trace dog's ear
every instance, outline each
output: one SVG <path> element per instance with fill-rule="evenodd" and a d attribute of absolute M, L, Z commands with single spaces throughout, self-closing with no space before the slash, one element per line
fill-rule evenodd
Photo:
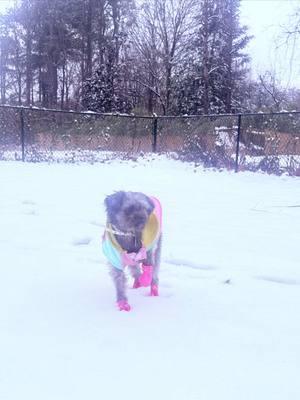
<path fill-rule="evenodd" d="M 152 200 L 147 196 L 146 195 L 147 209 L 148 215 L 150 215 L 153 211 L 155 207 L 155 206 Z"/>
<path fill-rule="evenodd" d="M 121 207 L 126 195 L 125 192 L 121 191 L 119 191 L 115 193 L 106 197 L 104 201 L 104 203 L 106 207 L 107 212 L 110 217 L 112 216 L 119 211 Z"/>

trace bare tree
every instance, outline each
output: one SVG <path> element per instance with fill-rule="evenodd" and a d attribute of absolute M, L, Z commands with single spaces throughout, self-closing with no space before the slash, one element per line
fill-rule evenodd
<path fill-rule="evenodd" d="M 300 7 L 298 3 L 290 16 L 288 23 L 281 26 L 280 32 L 277 38 L 277 44 L 276 49 L 280 48 L 285 50 L 285 59 L 289 61 L 289 73 L 288 86 L 291 79 L 296 73 L 293 71 L 300 68 L 300 61 L 299 63 L 300 55 L 299 49 L 300 31 Z"/>
<path fill-rule="evenodd" d="M 6 21 L 1 18 L 2 19 L 0 28 L 0 81 L 1 99 L 1 103 L 5 104 L 6 100 L 7 80 L 7 73 L 9 53 L 9 44 L 10 40 L 6 23 Z"/>
<path fill-rule="evenodd" d="M 286 91 L 281 88 L 279 82 L 277 81 L 275 73 L 268 71 L 263 75 L 259 75 L 259 79 L 261 86 L 262 92 L 265 96 L 264 100 L 264 104 L 269 106 L 270 111 L 276 111 L 278 112 L 282 110 L 282 106 L 286 99 Z"/>
<path fill-rule="evenodd" d="M 148 108 L 151 112 L 153 108 L 153 96 L 157 97 L 165 114 L 170 108 L 172 93 L 172 78 L 174 70 L 180 59 L 181 51 L 185 45 L 188 32 L 192 29 L 193 18 L 192 20 L 196 0 L 151 0 L 143 3 L 141 9 L 140 18 L 138 22 L 139 28 L 134 31 L 134 39 L 137 48 L 140 54 L 140 58 L 143 65 L 144 75 L 140 78 L 141 83 L 148 91 Z"/>
<path fill-rule="evenodd" d="M 300 36 L 300 8 L 299 4 L 298 4 L 291 18 L 289 25 L 284 27 L 284 31 L 288 38 L 295 37 L 299 38 Z"/>

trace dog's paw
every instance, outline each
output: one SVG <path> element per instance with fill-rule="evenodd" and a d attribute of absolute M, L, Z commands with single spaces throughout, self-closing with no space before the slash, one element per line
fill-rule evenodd
<path fill-rule="evenodd" d="M 143 265 L 142 268 L 143 271 L 139 278 L 139 280 L 140 286 L 145 287 L 146 287 L 150 286 L 152 279 L 152 273 L 153 267 L 149 265 Z"/>
<path fill-rule="evenodd" d="M 158 285 L 153 284 L 152 286 L 151 284 L 150 296 L 159 296 L 158 287 Z"/>
<path fill-rule="evenodd" d="M 130 311 L 131 309 L 131 308 L 127 301 L 125 300 L 121 300 L 117 302 L 117 307 L 118 307 L 120 311 Z"/>
<path fill-rule="evenodd" d="M 142 287 L 146 287 L 150 286 L 152 279 L 152 273 L 153 267 L 151 266 L 142 265 L 142 274 L 137 278 L 135 278 L 133 286 L 133 290 L 134 289 Z"/>

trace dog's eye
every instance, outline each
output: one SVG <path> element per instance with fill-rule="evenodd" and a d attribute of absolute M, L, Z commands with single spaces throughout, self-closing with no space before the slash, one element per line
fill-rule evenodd
<path fill-rule="evenodd" d="M 130 206 L 125 209 L 125 213 L 128 215 L 132 214 L 134 212 L 135 208 L 134 206 Z"/>

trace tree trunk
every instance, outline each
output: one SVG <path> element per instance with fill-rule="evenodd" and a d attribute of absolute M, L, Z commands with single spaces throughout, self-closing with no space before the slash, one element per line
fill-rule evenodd
<path fill-rule="evenodd" d="M 62 79 L 61 96 L 61 108 L 63 111 L 64 107 L 65 90 L 65 81 L 66 77 L 65 70 L 66 66 L 65 68 L 65 62 L 62 68 Z"/>
<path fill-rule="evenodd" d="M 54 106 L 54 108 L 57 104 L 58 81 L 58 78 L 57 67 L 53 61 L 52 60 L 49 64 L 48 70 L 49 76 L 49 106 Z"/>
<path fill-rule="evenodd" d="M 119 35 L 120 14 L 119 4 L 118 0 L 112 0 L 110 1 L 112 9 L 113 30 L 113 35 L 115 47 L 114 50 L 114 63 L 118 65 L 119 59 L 120 44 Z"/>
<path fill-rule="evenodd" d="M 106 25 L 105 18 L 104 1 L 102 0 L 101 1 L 98 7 L 99 7 L 99 25 L 98 23 L 99 29 L 98 47 L 99 51 L 99 61 L 100 65 L 104 64 L 104 60 L 105 42 L 105 35 Z"/>
<path fill-rule="evenodd" d="M 26 105 L 30 106 L 31 102 L 31 97 L 32 77 L 32 67 L 31 63 L 32 49 L 32 39 L 29 30 L 27 30 L 26 37 L 26 85 L 25 89 L 26 99 Z"/>
<path fill-rule="evenodd" d="M 86 58 L 86 65 L 85 78 L 90 78 L 92 74 L 92 16 L 94 7 L 93 6 L 93 0 L 88 0 L 87 19 L 86 31 L 87 35 L 87 39 Z"/>
<path fill-rule="evenodd" d="M 203 99 L 203 106 L 204 114 L 208 114 L 209 112 L 209 57 L 209 48 L 208 50 L 209 42 L 208 44 L 209 36 L 208 15 L 208 11 L 207 6 L 208 8 L 207 0 L 203 6 L 204 7 L 203 14 L 204 19 L 203 24 L 203 35 L 204 39 L 203 44 L 203 61 L 202 59 L 203 67 L 203 84 L 204 88 Z"/>
<path fill-rule="evenodd" d="M 168 64 L 166 68 L 166 103 L 165 105 L 166 109 L 166 113 L 168 113 L 169 112 L 171 96 L 171 81 L 172 67 L 170 63 L 168 61 Z"/>
<path fill-rule="evenodd" d="M 6 52 L 4 44 L 4 40 L 1 40 L 0 43 L 1 43 L 0 52 L 0 77 L 1 97 L 1 103 L 4 104 L 5 104 L 6 100 Z"/>
<path fill-rule="evenodd" d="M 28 107 L 32 103 L 33 81 L 32 53 L 33 29 L 34 29 L 32 25 L 33 21 L 32 16 L 32 9 L 30 5 L 30 0 L 24 1 L 25 13 L 25 57 L 26 57 L 25 61 L 26 65 L 25 78 L 25 103 Z"/>

